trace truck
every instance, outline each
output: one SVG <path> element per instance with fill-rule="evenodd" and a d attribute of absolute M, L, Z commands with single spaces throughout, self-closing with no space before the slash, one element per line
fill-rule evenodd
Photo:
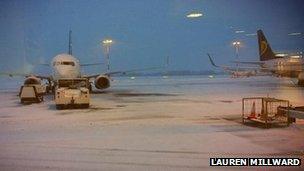
<path fill-rule="evenodd" d="M 28 103 L 32 103 L 34 102 L 38 103 L 43 101 L 43 96 L 46 92 L 46 85 L 42 84 L 40 79 L 32 77 L 30 77 L 26 79 L 23 85 L 24 86 L 21 86 L 19 93 L 20 100 L 22 104 Z"/>
<path fill-rule="evenodd" d="M 55 89 L 55 95 L 54 93 L 55 99 L 55 104 L 57 109 L 72 108 L 88 108 L 90 104 L 90 93 L 88 88 L 90 83 L 88 79 L 84 78 L 74 78 L 72 79 L 59 79 L 57 82 Z"/>

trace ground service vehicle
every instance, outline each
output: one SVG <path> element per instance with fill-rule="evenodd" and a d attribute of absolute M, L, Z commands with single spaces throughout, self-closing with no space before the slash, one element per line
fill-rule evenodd
<path fill-rule="evenodd" d="M 38 103 L 42 101 L 43 101 L 43 96 L 46 92 L 46 85 L 44 85 L 42 84 L 40 79 L 35 77 L 28 77 L 25 81 L 23 86 L 21 86 L 19 94 L 20 100 L 22 104 L 27 103 L 32 103 L 34 102 Z"/>
<path fill-rule="evenodd" d="M 72 79 L 59 79 L 55 88 L 55 95 L 54 93 L 56 107 L 57 109 L 70 108 L 88 108 L 90 103 L 90 98 L 89 89 L 87 88 L 90 83 L 89 83 L 88 79 L 84 78 L 74 78 Z"/>

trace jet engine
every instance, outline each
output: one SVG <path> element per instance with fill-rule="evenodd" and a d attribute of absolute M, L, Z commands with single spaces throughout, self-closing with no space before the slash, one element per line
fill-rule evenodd
<path fill-rule="evenodd" d="M 33 84 L 39 84 L 40 86 L 41 82 L 41 79 L 38 78 L 34 76 L 31 76 L 27 77 L 24 81 L 24 85 Z"/>
<path fill-rule="evenodd" d="M 109 87 L 110 87 L 110 78 L 108 76 L 104 75 L 100 75 L 97 77 L 96 78 L 94 82 L 96 88 L 99 89 L 105 89 Z"/>
<path fill-rule="evenodd" d="M 304 86 L 304 72 L 303 71 L 299 73 L 298 78 L 298 85 L 303 86 Z"/>

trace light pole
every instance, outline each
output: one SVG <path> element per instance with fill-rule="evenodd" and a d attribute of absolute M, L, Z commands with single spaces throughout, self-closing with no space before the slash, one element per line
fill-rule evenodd
<path fill-rule="evenodd" d="M 237 71 L 238 73 L 239 61 L 239 48 L 241 44 L 242 43 L 238 41 L 234 41 L 233 44 L 234 48 L 235 46 L 236 61 L 237 59 L 236 63 L 237 61 L 236 65 L 237 67 Z"/>
<path fill-rule="evenodd" d="M 110 69 L 110 58 L 109 60 L 110 56 L 110 47 L 113 42 L 113 40 L 109 39 L 104 39 L 102 42 L 102 44 L 104 48 L 106 54 L 107 66 L 107 70 L 109 73 Z"/>

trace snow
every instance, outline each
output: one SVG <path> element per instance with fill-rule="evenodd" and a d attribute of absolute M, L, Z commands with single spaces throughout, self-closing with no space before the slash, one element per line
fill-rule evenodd
<path fill-rule="evenodd" d="M 209 168 L 209 157 L 279 157 L 286 156 L 303 158 L 304 151 L 304 122 L 300 120 L 289 127 L 276 127 L 269 129 L 241 124 L 241 98 L 249 96 L 269 96 L 290 100 L 293 105 L 304 105 L 304 97 L 303 88 L 295 86 L 286 79 L 281 79 L 269 77 L 234 79 L 223 77 L 210 78 L 201 76 L 193 77 L 170 77 L 166 79 L 159 77 L 137 77 L 133 80 L 126 77 L 115 78 L 112 88 L 103 92 L 92 94 L 92 100 L 90 109 L 78 109 L 56 110 L 52 99 L 52 95 L 48 95 L 42 104 L 21 105 L 17 96 L 18 89 L 12 89 L 12 84 L 17 88 L 20 81 L 14 80 L 1 85 L 0 98 L 0 166 L 1 170 L 206 170 L 216 170 L 220 168 Z M 230 170 L 241 169 L 245 167 L 234 167 Z M 282 170 L 287 169 L 281 166 Z"/>

